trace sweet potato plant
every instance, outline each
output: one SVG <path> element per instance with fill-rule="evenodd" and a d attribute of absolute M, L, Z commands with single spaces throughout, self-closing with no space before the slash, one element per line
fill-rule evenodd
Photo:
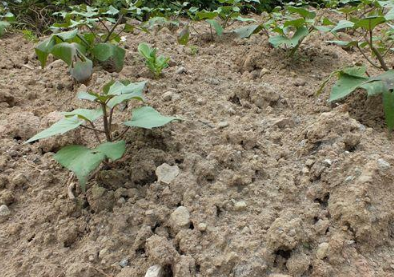
<path fill-rule="evenodd" d="M 64 23 L 53 24 L 52 29 L 56 32 L 36 46 L 35 50 L 42 67 L 45 67 L 49 55 L 51 54 L 56 58 L 63 60 L 69 67 L 71 76 L 78 82 L 85 82 L 91 77 L 93 70 L 93 62 L 96 61 L 102 64 L 104 68 L 110 72 L 120 72 L 124 64 L 125 50 L 119 46 L 121 32 L 129 30 L 131 27 L 126 24 L 120 31 L 115 32 L 116 28 L 123 20 L 124 14 L 120 11 L 111 6 L 105 10 L 85 6 L 84 10 L 74 10 L 68 13 L 65 12 L 59 13 L 65 19 Z M 106 22 L 112 23 L 112 28 L 107 27 Z M 70 31 L 62 32 L 57 32 L 64 29 L 71 29 Z M 114 17 L 118 18 L 115 22 Z"/>
<path fill-rule="evenodd" d="M 56 153 L 54 157 L 56 161 L 74 173 L 79 181 L 82 191 L 86 192 L 86 185 L 92 172 L 98 168 L 101 163 L 107 164 L 111 161 L 116 161 L 122 157 L 126 149 L 126 142 L 122 139 L 125 133 L 132 127 L 136 127 L 150 129 L 163 126 L 174 120 L 180 120 L 175 117 L 163 116 L 153 108 L 148 106 L 144 106 L 133 109 L 131 119 L 123 123 L 125 127 L 121 133 L 114 130 L 114 123 L 116 108 L 121 104 L 131 100 L 144 101 L 143 92 L 146 82 L 132 83 L 125 81 L 117 81 L 106 84 L 101 93 L 91 92 L 79 92 L 77 98 L 95 103 L 99 107 L 96 109 L 77 109 L 70 112 L 64 112 L 64 118 L 54 124 L 31 138 L 25 143 L 29 143 L 65 133 L 80 127 L 93 132 L 97 141 L 98 145 L 92 149 L 82 145 L 70 145 L 63 148 Z"/>
<path fill-rule="evenodd" d="M 318 92 L 319 94 L 332 76 L 339 78 L 332 88 L 329 100 L 330 102 L 337 101 L 360 89 L 366 90 L 369 96 L 374 96 L 381 95 L 383 101 L 383 105 L 387 127 L 391 132 L 394 128 L 394 96 L 393 92 L 394 86 L 394 71 L 387 61 L 386 58 L 389 53 L 393 51 L 394 39 L 394 28 L 391 23 L 394 19 L 394 3 L 374 2 L 370 12 L 361 17 L 352 17 L 348 20 L 341 20 L 336 24 L 333 23 L 330 32 L 335 35 L 339 32 L 348 30 L 361 35 L 357 38 L 347 41 L 336 40 L 328 42 L 347 48 L 356 48 L 370 65 L 385 72 L 376 76 L 372 76 L 368 73 L 365 65 L 345 68 L 345 69 L 333 72 L 330 76 L 322 85 Z M 365 10 L 365 3 L 361 3 L 359 9 Z"/>

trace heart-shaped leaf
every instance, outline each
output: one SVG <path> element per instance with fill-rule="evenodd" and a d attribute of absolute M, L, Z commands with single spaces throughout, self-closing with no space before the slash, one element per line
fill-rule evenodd
<path fill-rule="evenodd" d="M 264 27 L 263 25 L 250 25 L 248 26 L 242 27 L 235 30 L 234 33 L 240 38 L 248 38 L 252 35 L 257 33 L 261 31 Z"/>
<path fill-rule="evenodd" d="M 70 73 L 77 82 L 82 83 L 90 79 L 91 76 L 93 72 L 93 62 L 85 57 L 85 61 L 79 61 L 75 62 L 73 66 L 70 70 Z"/>
<path fill-rule="evenodd" d="M 80 126 L 84 121 L 80 119 L 77 115 L 75 115 L 71 117 L 67 117 L 57 122 L 50 127 L 39 133 L 34 136 L 25 142 L 25 143 L 29 143 L 38 140 L 65 133 L 74 129 Z"/>
<path fill-rule="evenodd" d="M 160 127 L 165 125 L 175 120 L 181 120 L 180 118 L 174 117 L 163 116 L 157 111 L 154 108 L 145 106 L 147 107 L 143 107 L 135 109 L 134 109 L 132 113 L 132 117 L 131 121 L 123 122 L 127 126 L 134 127 L 138 127 L 147 129 L 151 129 L 156 127 Z"/>
<path fill-rule="evenodd" d="M 105 62 L 108 61 L 112 62 L 115 68 L 115 72 L 119 72 L 123 69 L 125 54 L 125 50 L 116 45 L 109 43 L 99 43 L 94 47 L 92 52 L 93 52 L 94 57 L 101 62 Z"/>
<path fill-rule="evenodd" d="M 86 185 L 89 176 L 91 172 L 97 168 L 104 159 L 108 158 L 112 160 L 116 160 L 122 157 L 125 151 L 125 141 L 120 141 L 118 142 L 108 142 L 100 145 L 94 149 L 90 149 L 84 146 L 77 145 L 73 145 L 67 146 L 58 151 L 54 157 L 56 161 L 71 171 L 74 172 L 78 179 L 82 189 L 85 193 L 86 189 Z"/>

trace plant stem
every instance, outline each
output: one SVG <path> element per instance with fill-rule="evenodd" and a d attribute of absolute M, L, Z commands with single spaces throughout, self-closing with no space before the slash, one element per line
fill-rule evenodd
<path fill-rule="evenodd" d="M 123 132 L 114 139 L 114 141 L 116 141 L 122 138 L 125 134 L 130 128 L 131 127 L 127 127 Z"/>
<path fill-rule="evenodd" d="M 111 136 L 110 130 L 109 128 L 108 119 L 107 108 L 106 103 L 101 103 L 102 108 L 103 112 L 103 119 L 104 129 L 107 141 L 110 142 L 112 141 Z"/>
<path fill-rule="evenodd" d="M 104 43 L 108 42 L 110 38 L 116 27 L 120 24 L 123 19 L 123 16 L 125 15 L 122 14 L 112 28 L 109 32 L 105 40 L 104 39 Z"/>
<path fill-rule="evenodd" d="M 110 134 L 112 131 L 112 126 L 113 114 L 115 107 L 114 107 L 110 109 L 109 120 L 109 126 L 108 126 Z"/>
<path fill-rule="evenodd" d="M 357 47 L 360 52 L 369 63 L 376 68 L 380 68 L 381 67 L 376 64 L 369 58 L 368 57 L 361 49 L 357 44 Z"/>
<path fill-rule="evenodd" d="M 109 29 L 102 20 L 103 19 L 99 18 L 99 21 L 104 27 L 107 31 L 109 34 L 110 32 L 110 30 Z"/>
<path fill-rule="evenodd" d="M 370 37 L 367 41 L 371 50 L 375 55 L 379 62 L 381 66 L 381 67 L 384 71 L 388 71 L 389 69 L 384 60 L 384 59 L 381 54 L 373 45 L 373 31 L 371 27 L 371 21 L 370 23 L 370 27 L 369 34 Z"/>

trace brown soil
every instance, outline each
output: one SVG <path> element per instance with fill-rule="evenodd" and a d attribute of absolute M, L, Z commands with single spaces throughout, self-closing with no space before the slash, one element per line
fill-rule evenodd
<path fill-rule="evenodd" d="M 112 78 L 136 81 L 149 80 L 147 98 L 149 104 L 165 114 L 181 116 L 185 121 L 151 131 L 135 130 L 127 135 L 127 155 L 113 169 L 101 172 L 89 185 L 86 202 L 76 204 L 68 198 L 66 184 L 69 173 L 52 159 L 53 152 L 70 143 L 84 143 L 90 145 L 94 137 L 89 131 L 82 131 L 28 145 L 23 142 L 58 119 L 60 111 L 68 111 L 83 105 L 75 96 L 80 86 L 74 85 L 63 62 L 55 60 L 42 70 L 33 54 L 34 45 L 15 34 L 0 40 L 0 203 L 8 206 L 12 214 L 2 218 L 0 225 L 0 276 L 110 276 L 125 277 L 144 276 L 149 267 L 157 264 L 163 267 L 166 276 L 186 277 L 191 276 L 245 277 L 280 276 L 394 276 L 394 203 L 393 142 L 388 139 L 384 129 L 380 102 L 356 95 L 337 105 L 327 105 L 327 93 L 318 98 L 313 94 L 332 70 L 363 60 L 358 54 L 324 43 L 328 38 L 316 33 L 302 46 L 298 60 L 287 60 L 285 52 L 269 48 L 266 37 L 258 35 L 248 40 L 240 40 L 228 35 L 209 43 L 202 35 L 191 42 L 199 48 L 195 56 L 189 47 L 178 46 L 175 35 L 165 29 L 156 35 L 140 34 L 128 35 L 126 66 L 121 73 L 108 73 L 97 67 L 88 88 L 96 91 Z M 141 40 L 153 44 L 174 61 L 161 80 L 152 80 L 135 49 Z M 154 170 L 164 163 L 179 166 L 180 174 L 168 185 L 158 182 Z M 174 211 L 190 214 L 190 219 L 180 225 L 175 222 Z M 201 33 L 207 32 L 206 26 L 197 26 Z M 184 72 L 179 74 L 179 67 L 184 67 Z M 123 117 L 128 117 L 129 107 Z"/>

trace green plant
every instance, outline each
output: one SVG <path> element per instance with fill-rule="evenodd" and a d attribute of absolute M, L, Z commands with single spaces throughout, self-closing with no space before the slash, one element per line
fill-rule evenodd
<path fill-rule="evenodd" d="M 240 21 L 244 22 L 251 21 L 255 21 L 255 20 L 242 17 L 241 14 L 241 9 L 245 4 L 254 3 L 260 3 L 260 0 L 248 0 L 244 1 L 238 0 L 219 0 L 220 6 L 217 7 L 217 9 L 211 11 L 207 10 L 201 10 L 196 7 L 191 7 L 187 12 L 187 14 L 191 20 L 180 32 L 178 38 L 178 42 L 183 45 L 187 45 L 190 37 L 190 29 L 192 29 L 197 33 L 199 32 L 193 27 L 194 22 L 202 21 L 206 21 L 209 25 L 210 29 L 211 40 L 215 39 L 213 30 L 219 38 L 225 32 L 223 31 L 227 28 L 231 21 Z"/>
<path fill-rule="evenodd" d="M 3 15 L 0 14 L 0 37 L 3 36 L 6 31 L 11 25 L 11 23 L 15 22 L 15 17 L 12 13 L 8 12 L 7 12 Z"/>
<path fill-rule="evenodd" d="M 75 10 L 69 13 L 60 14 L 66 19 L 64 23 L 53 24 L 52 29 L 56 31 L 63 29 L 75 28 L 70 31 L 56 33 L 37 45 L 35 50 L 42 67 L 45 67 L 47 59 L 50 54 L 66 62 L 69 67 L 72 77 L 78 82 L 84 82 L 91 78 L 93 67 L 93 61 L 98 61 L 108 72 L 120 72 L 124 64 L 125 50 L 119 46 L 121 32 L 126 31 L 129 29 L 127 23 L 121 31 L 115 32 L 116 28 L 122 21 L 124 14 L 112 7 L 102 10 L 85 6 L 83 11 Z M 113 23 L 110 29 L 104 22 L 109 22 Z M 112 16 L 118 16 L 117 21 L 113 20 Z M 100 30 L 99 26 L 103 27 Z"/>
<path fill-rule="evenodd" d="M 304 8 L 291 6 L 286 6 L 285 13 L 283 19 L 283 23 L 276 22 L 275 26 L 272 28 L 272 32 L 277 33 L 277 35 L 270 36 L 269 41 L 272 45 L 276 48 L 284 46 L 285 48 L 290 49 L 289 56 L 292 57 L 298 49 L 304 40 L 312 31 L 316 30 L 315 23 L 316 13 L 308 10 Z"/>
<path fill-rule="evenodd" d="M 321 30 L 319 31 L 330 29 L 326 26 L 327 22 L 325 20 L 321 21 L 323 26 L 318 25 L 317 22 L 316 13 L 307 9 L 307 8 L 291 6 L 286 6 L 284 10 L 278 8 L 273 10 L 269 15 L 269 18 L 264 23 L 251 25 L 240 28 L 234 31 L 240 38 L 248 38 L 254 34 L 264 31 L 269 38 L 269 41 L 272 46 L 276 48 L 283 47 L 290 50 L 289 53 L 289 57 L 293 57 L 305 39 L 315 30 Z"/>
<path fill-rule="evenodd" d="M 389 24 L 394 18 L 394 7 L 385 14 L 383 9 L 373 9 L 372 13 L 360 18 L 352 18 L 349 20 L 342 20 L 332 26 L 330 31 L 334 34 L 345 29 L 350 29 L 361 34 L 360 38 L 348 41 L 328 41 L 331 43 L 344 47 L 354 47 L 360 52 L 368 63 L 374 67 L 384 71 L 381 75 L 371 76 L 368 74 L 365 66 L 349 67 L 332 73 L 322 85 L 317 93 L 320 94 L 330 79 L 335 75 L 338 79 L 332 88 L 329 100 L 330 102 L 339 100 L 347 96 L 358 89 L 362 89 L 366 90 L 369 96 L 373 96 L 382 95 L 386 123 L 390 132 L 394 129 L 394 96 L 393 92 L 394 86 L 394 72 L 387 63 L 386 56 L 393 51 L 394 39 L 394 31 L 393 26 Z"/>
<path fill-rule="evenodd" d="M 114 113 L 118 105 L 132 100 L 145 101 L 142 94 L 145 87 L 146 82 L 135 83 L 131 83 L 127 81 L 117 82 L 112 81 L 104 86 L 102 93 L 88 92 L 78 92 L 78 99 L 90 101 L 98 105 L 98 109 L 77 109 L 73 111 L 64 113 L 65 118 L 52 125 L 52 126 L 29 139 L 26 143 L 29 143 L 57 135 L 66 133 L 79 127 L 89 130 L 93 132 L 99 145 L 93 148 L 89 148 L 81 145 L 70 145 L 65 147 L 58 151 L 54 157 L 56 161 L 74 173 L 77 177 L 83 191 L 86 191 L 86 184 L 89 179 L 89 175 L 102 163 L 108 164 L 109 160 L 114 161 L 120 159 L 126 150 L 125 145 L 125 141 L 121 140 L 130 127 L 136 127 L 150 129 L 162 126 L 179 118 L 164 116 L 151 107 L 145 106 L 133 109 L 131 120 L 122 123 L 126 126 L 122 133 L 114 130 Z M 102 118 L 101 124 L 102 128 L 97 128 L 95 124 L 99 118 Z M 106 142 L 101 142 L 104 135 Z"/>
<path fill-rule="evenodd" d="M 154 74 L 155 78 L 159 78 L 161 76 L 162 70 L 168 67 L 169 66 L 168 62 L 170 61 L 170 58 L 161 55 L 157 57 L 157 50 L 156 48 L 152 48 L 148 45 L 145 43 L 141 43 L 138 47 L 139 52 L 145 60 L 145 62 L 150 71 Z"/>

